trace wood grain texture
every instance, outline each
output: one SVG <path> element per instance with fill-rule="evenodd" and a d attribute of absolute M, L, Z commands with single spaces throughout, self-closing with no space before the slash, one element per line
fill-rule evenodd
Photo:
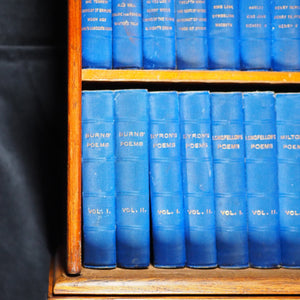
<path fill-rule="evenodd" d="M 285 299 L 286 300 L 300 299 L 300 295 L 299 297 L 282 296 L 248 296 L 244 297 L 238 296 L 225 296 L 220 297 L 210 296 L 212 297 L 206 296 L 189 296 L 179 297 L 181 296 L 175 297 L 171 296 L 171 297 L 166 296 L 163 299 L 168 300 L 178 300 L 189 299 L 212 300 L 228 300 L 232 299 L 237 300 L 259 300 L 264 299 L 281 300 Z M 155 300 L 162 299 L 161 297 L 162 296 L 154 297 L 145 296 L 139 297 L 133 296 L 129 297 L 125 296 L 112 297 L 104 296 L 55 296 L 53 295 L 47 299 L 52 300 L 99 300 L 103 299 L 112 300 L 125 300 L 136 299 L 151 300 Z"/>
<path fill-rule="evenodd" d="M 191 70 L 113 70 L 91 69 L 82 69 L 82 81 L 109 81 L 140 82 L 200 82 L 223 83 L 266 83 L 277 84 L 300 83 L 300 72 L 281 72 L 259 71 L 238 71 L 208 70 L 197 71 Z"/>
<path fill-rule="evenodd" d="M 67 196 L 68 200 L 67 211 L 67 272 L 70 274 L 76 274 L 80 273 L 81 267 L 81 0 L 68 0 L 68 32 L 69 36 L 68 45 L 68 177 Z"/>
<path fill-rule="evenodd" d="M 300 270 L 290 269 L 266 269 L 262 270 L 256 269 L 230 270 L 226 269 L 209 269 L 205 270 L 182 268 L 184 269 L 159 269 L 152 267 L 148 269 L 138 270 L 115 269 L 111 270 L 95 270 L 83 268 L 80 276 L 72 277 L 66 275 L 61 267 L 57 266 L 54 287 L 54 295 L 76 295 L 123 296 L 133 295 L 138 296 L 146 295 L 153 296 L 184 296 L 184 298 L 195 296 L 226 296 L 233 295 L 238 296 L 270 295 L 277 296 L 281 295 L 300 296 Z"/>
<path fill-rule="evenodd" d="M 127 276 L 126 274 L 130 274 L 132 270 L 123 270 L 119 269 L 108 271 L 90 270 L 83 268 L 81 276 L 67 276 L 62 266 L 62 260 L 58 256 L 54 264 L 53 262 L 49 275 L 49 300 L 72 300 L 87 299 L 91 300 L 104 299 L 118 299 L 122 300 L 135 299 L 140 299 L 155 300 L 163 298 L 167 300 L 193 299 L 212 300 L 227 300 L 231 299 L 242 300 L 258 299 L 287 300 L 300 299 L 300 295 L 289 295 L 285 294 L 287 289 L 292 285 L 292 289 L 289 293 L 295 292 L 294 285 L 299 284 L 299 274 L 300 270 L 257 270 L 251 269 L 238 271 L 222 270 L 200 270 L 180 269 L 179 272 L 184 273 L 190 273 L 186 279 L 180 279 L 186 281 L 185 294 L 180 293 L 174 294 L 164 294 L 156 291 L 151 294 L 143 293 L 142 289 L 145 284 L 144 278 L 131 275 Z M 171 278 L 170 274 L 175 270 L 161 270 L 157 269 L 157 275 L 151 270 L 135 270 L 134 273 L 148 272 L 148 281 L 156 281 L 156 285 L 163 285 L 167 287 L 166 283 L 161 283 L 156 279 L 162 276 L 158 274 L 161 271 L 168 273 L 167 280 Z M 198 282 L 199 286 L 203 286 L 208 282 L 217 278 L 217 283 L 210 282 L 210 293 L 204 294 L 204 289 L 198 294 L 188 285 L 192 276 L 194 282 Z M 218 294 L 219 292 L 228 290 L 229 286 L 225 287 L 226 282 L 225 277 L 229 281 L 239 279 L 241 283 L 239 290 L 241 294 L 230 293 Z M 118 273 L 119 281 L 122 274 L 124 274 L 122 286 L 123 290 L 127 283 L 131 286 L 135 284 L 138 292 L 127 290 L 125 294 L 120 293 L 116 282 L 117 276 L 113 274 L 109 276 L 103 273 Z M 254 286 L 250 289 L 261 293 L 248 294 L 246 287 L 243 283 L 243 280 L 248 280 L 260 273 L 262 274 L 255 280 L 260 282 L 259 286 Z M 277 279 L 283 275 L 287 275 L 286 282 L 293 278 L 287 287 L 282 287 L 282 291 L 276 295 L 274 292 L 274 286 L 282 284 Z M 99 286 L 102 282 L 107 280 L 111 280 L 115 281 L 114 286 L 109 289 L 109 293 L 93 294 L 104 287 Z M 267 285 L 263 290 L 268 292 L 263 294 L 259 287 L 265 282 Z M 237 272 L 244 274 L 237 275 L 230 278 L 229 274 Z M 269 276 L 267 273 L 273 272 L 281 272 L 281 274 Z M 178 281 L 178 274 L 172 281 Z M 209 276 L 201 276 L 201 273 L 205 275 L 206 271 Z M 276 286 L 276 291 L 280 290 L 280 286 Z M 205 289 L 208 293 L 208 284 Z M 160 278 L 164 281 L 165 276 Z M 266 281 L 266 277 L 271 277 Z M 135 283 L 130 282 L 134 279 Z M 272 284 L 269 282 L 275 280 Z M 54 290 L 52 283 L 54 281 Z M 255 284 L 254 281 L 249 284 Z M 221 286 L 217 286 L 221 283 Z"/>

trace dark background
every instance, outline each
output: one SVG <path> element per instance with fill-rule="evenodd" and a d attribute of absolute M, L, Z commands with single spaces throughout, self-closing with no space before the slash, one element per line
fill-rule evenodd
<path fill-rule="evenodd" d="M 67 0 L 0 0 L 0 299 L 7 300 L 27 299 L 34 300 L 47 299 L 49 263 L 56 248 L 65 240 L 65 223 L 67 147 L 67 83 L 66 79 L 67 45 Z M 118 88 L 147 88 L 151 90 L 193 90 L 198 89 L 215 91 L 236 90 L 249 90 L 299 91 L 299 85 L 281 86 L 268 85 L 190 84 L 149 84 L 145 85 L 129 84 L 85 83 L 83 88 Z"/>
<path fill-rule="evenodd" d="M 66 93 L 67 0 L 0 0 L 0 263 L 0 299 L 8 300 L 13 299 L 47 299 L 49 262 L 56 246 L 64 236 L 63 220 L 65 215 L 66 165 L 67 98 Z"/>

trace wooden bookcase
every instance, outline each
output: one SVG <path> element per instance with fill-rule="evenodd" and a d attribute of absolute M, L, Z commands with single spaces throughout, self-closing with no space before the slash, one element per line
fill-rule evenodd
<path fill-rule="evenodd" d="M 296 90 L 300 91 L 300 72 L 213 71 L 141 70 L 109 70 L 87 69 L 82 70 L 81 65 L 81 0 L 68 0 L 69 5 L 68 88 L 68 166 L 67 221 L 67 246 L 65 258 L 57 257 L 54 261 L 50 272 L 49 289 L 49 299 L 87 299 L 143 297 L 150 299 L 155 299 L 163 297 L 175 299 L 192 299 L 196 298 L 209 299 L 227 299 L 232 296 L 238 299 L 253 298 L 258 299 L 270 297 L 274 299 L 282 298 L 300 298 L 300 270 L 294 269 L 275 269 L 261 270 L 257 269 L 231 270 L 218 269 L 198 270 L 185 268 L 179 269 L 157 269 L 152 267 L 142 270 L 127 270 L 123 269 L 105 270 L 93 270 L 83 268 L 81 264 L 81 94 L 82 84 L 91 82 L 109 86 L 119 83 L 127 84 L 128 88 L 135 84 L 139 84 L 147 88 L 147 84 L 163 83 L 167 85 L 182 84 L 195 84 L 195 89 L 202 85 L 222 86 L 227 85 L 236 89 L 242 84 L 244 88 L 248 85 L 266 86 L 271 90 L 279 87 L 285 91 Z"/>

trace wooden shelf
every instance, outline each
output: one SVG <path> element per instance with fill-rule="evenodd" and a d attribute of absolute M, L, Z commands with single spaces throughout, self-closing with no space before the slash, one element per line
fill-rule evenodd
<path fill-rule="evenodd" d="M 152 267 L 140 270 L 138 269 L 129 270 L 119 268 L 110 270 L 97 270 L 82 268 L 80 276 L 67 276 L 58 259 L 55 264 L 54 271 L 51 275 L 54 279 L 53 286 L 53 294 L 57 296 L 69 295 L 120 296 L 147 296 L 184 296 L 184 298 L 195 296 L 235 296 L 256 296 L 260 295 L 268 296 L 275 295 L 279 296 L 288 295 L 293 296 L 300 295 L 300 270 L 290 269 L 251 269 L 253 268 L 239 270 L 219 269 L 191 269 L 187 268 L 177 269 L 160 269 Z"/>
<path fill-rule="evenodd" d="M 193 82 L 227 83 L 260 83 L 281 84 L 300 83 L 300 72 L 282 72 L 260 71 L 228 71 L 218 70 L 214 71 L 210 70 L 199 71 L 185 70 L 114 70 L 92 69 L 82 69 L 82 81 L 105 81 L 128 82 L 184 82 L 188 83 Z"/>
<path fill-rule="evenodd" d="M 128 299 L 132 297 L 152 299 L 159 299 L 163 296 L 169 299 L 193 299 L 197 298 L 206 299 L 260 299 L 265 298 L 280 299 L 300 299 L 300 270 L 276 269 L 260 270 L 256 269 L 234 270 L 215 269 L 211 270 L 175 269 L 157 269 L 152 267 L 142 270 L 127 270 L 123 269 L 105 270 L 95 270 L 83 268 L 81 264 L 81 148 L 81 92 L 82 82 L 125 82 L 203 83 L 213 83 L 220 84 L 224 83 L 265 84 L 272 84 L 287 85 L 283 88 L 288 92 L 289 84 L 300 84 L 300 72 L 241 71 L 209 70 L 120 70 L 82 69 L 81 62 L 81 1 L 68 0 L 68 30 L 69 34 L 68 45 L 68 169 L 67 241 L 65 264 L 61 264 L 62 260 L 57 258 L 51 269 L 49 281 L 49 299 L 117 299 Z"/>

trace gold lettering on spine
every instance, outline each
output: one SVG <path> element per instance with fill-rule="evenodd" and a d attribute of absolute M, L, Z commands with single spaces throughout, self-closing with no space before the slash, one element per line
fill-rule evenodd
<path fill-rule="evenodd" d="M 236 149 L 240 149 L 240 145 L 238 144 L 218 144 L 217 149 L 229 150 Z"/>
<path fill-rule="evenodd" d="M 299 212 L 295 210 L 288 210 L 290 211 L 285 211 L 285 214 L 289 216 L 300 216 L 300 212 Z"/>
<path fill-rule="evenodd" d="M 272 144 L 251 144 L 251 147 L 249 148 L 254 149 L 260 150 L 269 149 L 273 149 L 274 145 Z"/>
<path fill-rule="evenodd" d="M 214 135 L 216 136 L 212 136 L 212 140 L 243 140 L 243 135 Z"/>
<path fill-rule="evenodd" d="M 87 16 L 87 21 L 90 23 L 94 23 L 95 25 L 88 26 L 82 27 L 82 31 L 112 31 L 112 27 L 108 27 L 100 23 L 106 23 L 110 16 L 106 17 L 103 16 L 103 14 L 111 14 L 111 11 L 112 12 L 110 8 L 84 8 L 83 10 L 82 8 L 82 13 L 86 15 L 94 13 L 101 14 L 102 14 L 101 17 L 96 16 L 90 17 Z M 94 3 L 95 4 L 108 4 L 108 0 L 85 0 L 85 4 L 90 4 Z"/>
<path fill-rule="evenodd" d="M 288 144 L 284 144 L 283 147 L 283 149 L 290 150 L 300 150 L 300 145 Z"/>

